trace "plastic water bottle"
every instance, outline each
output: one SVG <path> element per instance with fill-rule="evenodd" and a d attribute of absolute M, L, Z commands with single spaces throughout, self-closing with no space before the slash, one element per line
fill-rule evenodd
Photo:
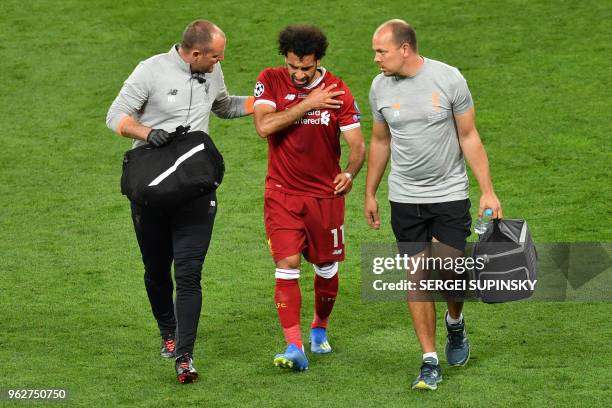
<path fill-rule="evenodd" d="M 474 230 L 476 234 L 481 235 L 485 233 L 489 227 L 491 223 L 491 218 L 493 214 L 493 210 L 489 208 L 486 208 L 483 214 L 483 217 L 479 217 L 476 222 L 474 226 Z"/>

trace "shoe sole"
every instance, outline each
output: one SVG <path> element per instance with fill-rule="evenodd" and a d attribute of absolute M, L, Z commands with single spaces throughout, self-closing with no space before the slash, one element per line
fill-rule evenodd
<path fill-rule="evenodd" d="M 275 366 L 280 368 L 287 369 L 292 369 L 296 371 L 304 371 L 308 368 L 300 368 L 294 367 L 294 362 L 284 357 L 276 357 L 273 362 Z"/>
<path fill-rule="evenodd" d="M 438 383 L 442 382 L 441 378 L 436 384 L 432 385 L 430 385 L 424 382 L 425 381 L 420 381 L 417 383 L 412 385 L 412 389 L 423 390 L 437 390 L 438 387 L 437 386 Z"/>
<path fill-rule="evenodd" d="M 311 345 L 310 349 L 312 353 L 319 354 L 327 354 L 332 352 L 334 350 L 330 347 L 329 349 L 326 349 L 318 345 L 316 345 L 313 343 L 311 343 Z"/>
<path fill-rule="evenodd" d="M 329 342 L 327 341 L 320 343 L 316 343 L 311 336 L 310 341 L 310 349 L 312 353 L 319 354 L 324 354 L 331 353 L 333 350 L 329 344 Z M 321 346 L 323 344 L 327 344 L 328 349 Z"/>
<path fill-rule="evenodd" d="M 198 378 L 198 374 L 196 373 L 187 373 L 178 375 L 177 376 L 178 381 L 182 384 L 186 384 L 195 382 Z"/>
<path fill-rule="evenodd" d="M 175 358 L 177 357 L 175 353 L 160 353 L 160 356 L 163 358 Z"/>

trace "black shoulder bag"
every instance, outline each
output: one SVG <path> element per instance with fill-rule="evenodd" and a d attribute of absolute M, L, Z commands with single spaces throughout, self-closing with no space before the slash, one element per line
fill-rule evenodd
<path fill-rule="evenodd" d="M 123 163 L 123 171 L 121 179 L 121 192 L 137 205 L 145 207 L 158 208 L 174 207 L 215 190 L 222 182 L 225 170 L 224 159 L 207 133 L 201 131 L 187 132 L 188 128 L 179 127 L 174 133 L 173 139 L 166 145 L 156 148 L 149 144 L 143 145 L 125 152 Z"/>

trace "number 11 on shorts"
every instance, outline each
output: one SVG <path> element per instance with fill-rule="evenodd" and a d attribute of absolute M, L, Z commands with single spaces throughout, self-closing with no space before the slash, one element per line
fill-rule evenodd
<path fill-rule="evenodd" d="M 330 231 L 333 236 L 334 248 L 337 248 L 339 245 L 339 237 L 338 228 L 335 228 L 330 230 Z M 344 231 L 344 224 L 339 227 L 342 242 L 343 246 L 345 242 Z"/>

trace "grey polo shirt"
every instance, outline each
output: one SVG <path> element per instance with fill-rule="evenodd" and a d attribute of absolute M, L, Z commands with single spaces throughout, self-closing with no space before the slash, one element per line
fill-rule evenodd
<path fill-rule="evenodd" d="M 473 106 L 472 98 L 465 79 L 457 69 L 438 61 L 424 58 L 424 63 L 418 73 L 412 77 L 402 77 L 378 75 L 374 79 L 371 86 L 369 98 L 374 120 L 387 123 L 391 134 L 391 167 L 388 180 L 389 186 L 389 200 L 402 203 L 433 203 L 460 200 L 468 198 L 468 180 L 463 156 L 459 143 L 453 115 L 464 113 Z"/>
<path fill-rule="evenodd" d="M 127 115 L 131 115 L 145 126 L 172 132 L 180 125 L 190 125 L 192 131 L 199 130 L 209 133 L 209 117 L 211 111 L 221 118 L 233 118 L 247 115 L 245 108 L 246 96 L 228 96 L 220 63 L 215 64 L 213 72 L 204 74 L 205 82 L 200 84 L 192 75 L 190 67 L 180 56 L 175 45 L 167 53 L 156 55 L 144 61 L 140 62 L 128 78 L 108 111 L 106 122 L 108 127 L 117 133 L 117 125 Z M 146 143 L 139 140 L 134 140 L 134 147 Z"/>

